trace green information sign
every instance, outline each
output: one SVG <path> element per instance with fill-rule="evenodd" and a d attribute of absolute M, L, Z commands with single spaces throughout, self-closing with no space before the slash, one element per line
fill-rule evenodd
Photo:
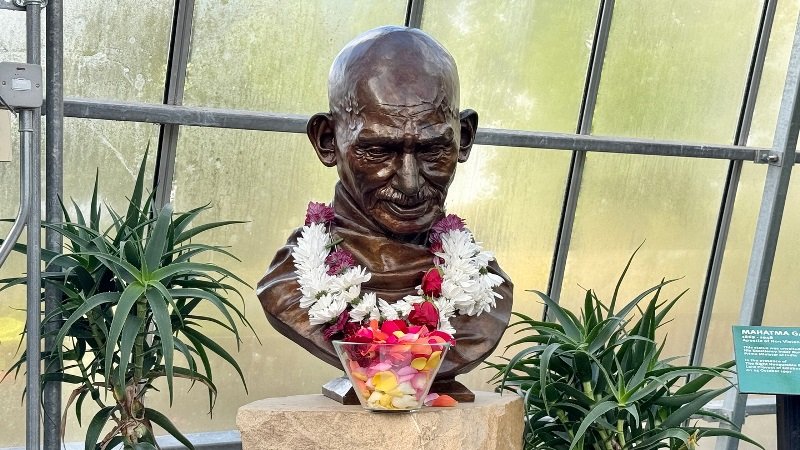
<path fill-rule="evenodd" d="M 734 345 L 739 389 L 742 393 L 777 394 L 800 395 L 800 327 L 733 326 Z"/>

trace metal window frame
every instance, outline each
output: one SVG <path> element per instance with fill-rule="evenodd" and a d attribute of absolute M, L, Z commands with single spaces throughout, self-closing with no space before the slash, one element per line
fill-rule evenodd
<path fill-rule="evenodd" d="M 581 173 L 587 151 L 630 154 L 723 159 L 731 160 L 710 262 L 695 334 L 704 344 L 737 187 L 742 161 L 759 161 L 762 156 L 773 155 L 781 162 L 768 168 L 739 323 L 761 323 L 791 168 L 800 158 L 794 151 L 800 126 L 800 80 L 800 20 L 797 25 L 786 85 L 772 149 L 745 146 L 761 74 L 776 0 L 765 0 L 758 37 L 756 41 L 734 145 L 673 142 L 653 140 L 590 136 L 591 123 L 615 0 L 601 0 L 576 135 L 481 128 L 476 139 L 477 144 L 572 151 L 573 155 L 548 290 L 558 298 L 580 189 Z M 47 114 L 48 126 L 46 194 L 48 220 L 56 217 L 50 206 L 60 193 L 62 180 L 63 117 L 158 123 L 162 125 L 159 142 L 158 165 L 154 179 L 160 202 L 168 200 L 171 188 L 179 126 L 194 126 L 299 133 L 304 132 L 307 117 L 302 115 L 180 106 L 191 41 L 193 0 L 176 0 L 164 101 L 159 105 L 79 99 L 62 99 L 63 34 L 61 0 L 50 0 L 48 7 L 48 85 Z M 28 289 L 28 354 L 38 353 L 40 304 L 38 233 L 29 233 L 28 269 L 32 280 Z M 31 365 L 27 376 L 28 396 L 26 419 L 28 448 L 39 446 L 39 365 Z M 774 414 L 774 404 L 758 398 L 748 403 L 744 397 L 735 395 L 726 399 L 720 411 L 733 417 L 737 423 L 746 414 Z M 41 58 L 39 46 L 41 1 L 26 1 L 28 61 L 38 64 Z M 424 0 L 408 0 L 406 26 L 421 27 Z M 217 439 L 221 433 L 194 434 L 200 444 L 236 446 L 235 438 L 228 432 L 228 441 Z M 39 208 L 31 208 L 27 223 L 30 229 L 39 229 Z M 27 169 L 28 176 L 39 180 L 38 157 L 33 157 Z M 0 0 L 0 9 L 21 10 L 12 0 Z M 29 196 L 32 204 L 39 205 L 38 182 Z M 733 450 L 737 446 L 721 439 L 717 449 Z M 45 409 L 54 408 L 53 394 L 45 393 Z M 29 119 L 32 130 L 39 130 L 39 113 Z M 25 143 L 38 156 L 38 138 Z M 692 351 L 693 361 L 702 359 L 702 346 Z M 47 236 L 47 246 L 53 248 L 61 244 Z M 45 440 L 48 447 L 53 444 L 46 431 Z"/>
<path fill-rule="evenodd" d="M 194 0 L 175 0 L 163 103 L 167 105 L 181 105 L 183 101 L 184 90 L 187 72 L 193 26 Z M 171 193 L 174 176 L 174 168 L 176 159 L 180 124 L 162 123 L 160 128 L 158 149 L 153 184 L 155 194 L 154 207 L 159 208 L 170 202 Z"/>
<path fill-rule="evenodd" d="M 572 153 L 560 218 L 547 289 L 548 294 L 555 302 L 559 302 L 577 209 L 584 168 L 586 163 L 587 150 L 574 149 Z M 609 38 L 615 2 L 611 0 L 600 0 L 599 4 L 593 41 L 585 81 L 585 85 L 578 120 L 576 134 L 581 135 L 590 135 L 602 71 Z M 548 319 L 549 313 L 546 305 L 543 310 L 543 318 Z"/>
<path fill-rule="evenodd" d="M 712 317 L 716 292 L 720 277 L 725 249 L 732 219 L 735 201 L 743 163 L 742 161 L 731 161 L 729 167 L 724 188 L 717 222 L 713 238 L 713 245 L 700 302 L 698 306 L 698 316 L 689 355 L 690 362 L 694 365 L 702 364 Z M 764 0 L 763 6 L 745 89 L 736 132 L 733 145 L 746 146 L 752 122 L 754 111 L 777 5 L 777 0 Z"/>

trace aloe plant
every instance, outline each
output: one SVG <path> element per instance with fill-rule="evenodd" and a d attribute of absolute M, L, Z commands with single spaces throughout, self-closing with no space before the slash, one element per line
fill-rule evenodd
<path fill-rule="evenodd" d="M 707 436 L 731 436 L 761 446 L 735 430 L 691 425 L 691 418 L 699 416 L 731 423 L 728 419 L 703 408 L 710 401 L 732 387 L 730 383 L 720 388 L 706 387 L 715 379 L 727 380 L 733 361 L 714 367 L 674 365 L 678 358 L 662 358 L 666 337 L 658 343 L 656 335 L 659 327 L 664 324 L 668 314 L 686 290 L 673 298 L 662 299 L 662 288 L 677 280 L 663 280 L 623 304 L 619 300 L 619 289 L 636 253 L 635 251 L 626 265 L 609 301 L 601 301 L 593 290 L 587 290 L 579 316 L 561 306 L 542 292 L 533 291 L 544 303 L 554 321 L 541 321 L 516 313 L 519 320 L 509 326 L 523 336 L 507 346 L 518 350 L 514 356 L 502 363 L 489 363 L 496 371 L 493 380 L 500 390 L 511 390 L 524 398 L 525 449 L 582 450 L 656 449 L 660 448 L 692 450 L 700 438 Z"/>
<path fill-rule="evenodd" d="M 125 448 L 150 449 L 157 447 L 152 424 L 157 424 L 189 448 L 194 447 L 162 412 L 146 407 L 144 395 L 153 390 L 155 380 L 165 378 L 171 406 L 173 399 L 175 377 L 184 378 L 206 386 L 209 398 L 209 410 L 213 409 L 217 394 L 209 355 L 217 354 L 237 371 L 246 390 L 246 382 L 237 360 L 209 336 L 204 326 L 226 329 L 241 343 L 238 322 L 253 330 L 241 309 L 231 302 L 230 296 L 242 297 L 232 282 L 246 283 L 233 273 L 215 264 L 193 261 L 209 254 L 220 254 L 237 259 L 223 247 L 198 242 L 198 234 L 239 221 L 225 221 L 192 226 L 193 219 L 208 209 L 208 205 L 176 215 L 169 205 L 153 209 L 152 196 L 144 195 L 145 154 L 124 216 L 98 202 L 98 183 L 96 177 L 88 215 L 73 201 L 74 213 L 70 214 L 62 202 L 65 222 L 42 225 L 61 234 L 68 243 L 63 253 L 42 250 L 47 267 L 41 278 L 43 285 L 54 287 L 64 295 L 60 307 L 42 323 L 55 318 L 64 322 L 54 333 L 57 350 L 40 354 L 48 367 L 59 367 L 55 372 L 43 374 L 42 381 L 74 385 L 65 406 L 65 419 L 72 404 L 80 424 L 83 403 L 88 398 L 101 408 L 89 421 L 86 431 L 85 448 L 109 449 L 122 443 Z M 27 282 L 25 277 L 0 280 L 1 290 Z M 29 357 L 23 354 L 11 369 L 17 375 Z M 110 217 L 110 227 L 101 227 L 101 214 L 105 210 Z M 200 312 L 202 305 L 210 305 L 215 314 Z M 26 246 L 17 243 L 15 250 L 25 252 Z"/>

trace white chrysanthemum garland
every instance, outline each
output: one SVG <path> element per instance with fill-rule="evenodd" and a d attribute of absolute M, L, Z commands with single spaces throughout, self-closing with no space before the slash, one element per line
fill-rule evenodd
<path fill-rule="evenodd" d="M 323 204 L 310 202 L 305 223 L 292 254 L 301 293 L 300 307 L 308 310 L 309 321 L 313 325 L 340 323 L 346 310 L 350 322 L 362 323 L 366 320 L 407 320 L 415 306 L 429 300 L 439 313 L 438 330 L 454 336 L 457 332 L 449 322 L 456 315 L 477 316 L 494 308 L 501 295 L 493 290 L 505 280 L 488 270 L 489 263 L 494 260 L 493 253 L 484 250 L 474 240 L 472 233 L 465 228 L 463 220 L 454 215 L 449 215 L 433 226 L 431 233 L 431 249 L 435 266 L 441 279 L 440 289 L 423 289 L 423 285 L 417 286 L 418 295 L 409 295 L 393 304 L 377 297 L 375 293 L 362 291 L 362 284 L 370 280 L 371 275 L 364 267 L 355 264 L 353 257 L 345 250 L 338 248 L 338 240 L 327 230 L 333 219 L 333 209 Z"/>

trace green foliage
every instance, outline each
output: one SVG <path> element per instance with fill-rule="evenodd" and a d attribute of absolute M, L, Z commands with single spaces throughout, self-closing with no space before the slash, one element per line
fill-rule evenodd
<path fill-rule="evenodd" d="M 699 427 L 688 424 L 693 416 L 703 416 L 728 422 L 725 418 L 703 409 L 707 403 L 732 387 L 708 388 L 708 383 L 716 379 L 724 379 L 733 362 L 714 367 L 672 365 L 675 358 L 660 359 L 665 341 L 657 342 L 656 333 L 670 311 L 686 290 L 672 299 L 662 299 L 662 287 L 676 280 L 664 280 L 633 298 L 618 309 L 619 288 L 633 259 L 632 255 L 609 302 L 600 301 L 593 290 L 587 290 L 580 316 L 562 307 L 543 293 L 533 290 L 544 302 L 555 322 L 535 320 L 522 314 L 516 314 L 520 320 L 509 326 L 524 336 L 508 346 L 522 349 L 504 363 L 489 365 L 498 371 L 493 378 L 500 390 L 511 390 L 523 397 L 525 406 L 525 444 L 527 449 L 576 450 L 658 449 L 693 449 L 700 437 L 726 435 L 757 444 L 735 430 Z"/>
<path fill-rule="evenodd" d="M 208 335 L 204 325 L 227 330 L 241 343 L 238 321 L 253 330 L 241 310 L 227 298 L 232 294 L 242 298 L 230 280 L 245 284 L 238 276 L 215 264 L 194 262 L 195 257 L 220 254 L 237 259 L 223 247 L 199 243 L 195 239 L 201 232 L 239 222 L 228 221 L 192 226 L 192 221 L 209 206 L 200 207 L 184 213 L 173 213 L 171 205 L 153 209 L 152 196 L 144 196 L 145 156 L 124 216 L 105 205 L 111 225 L 101 230 L 101 207 L 98 203 L 98 184 L 96 179 L 88 215 L 73 200 L 74 216 L 61 203 L 66 222 L 42 225 L 61 234 L 67 242 L 67 251 L 58 253 L 42 250 L 48 268 L 42 275 L 42 285 L 53 287 L 64 295 L 60 308 L 42 321 L 64 320 L 56 330 L 43 332 L 43 336 L 55 337 L 58 350 L 40 355 L 48 367 L 60 367 L 56 372 L 44 374 L 43 380 L 75 385 L 65 407 L 65 414 L 73 404 L 80 424 L 82 404 L 88 397 L 99 405 L 100 411 L 91 418 L 86 432 L 85 449 L 106 448 L 121 443 L 127 448 L 157 448 L 151 424 L 156 423 L 189 448 L 191 444 L 162 413 L 145 407 L 145 394 L 153 389 L 155 380 L 165 377 L 169 397 L 172 404 L 175 376 L 205 385 L 208 391 L 209 409 L 213 409 L 217 393 L 213 379 L 209 356 L 216 353 L 238 372 L 246 389 L 246 384 L 240 367 L 234 358 Z M 0 280 L 1 290 L 27 282 L 25 277 Z M 28 358 L 24 353 L 9 372 L 18 373 Z M 112 430 L 100 438 L 109 421 L 113 424 Z M 26 246 L 17 243 L 15 250 L 25 252 Z M 207 315 L 207 305 L 220 314 Z M 107 404 L 109 392 L 114 401 Z"/>

